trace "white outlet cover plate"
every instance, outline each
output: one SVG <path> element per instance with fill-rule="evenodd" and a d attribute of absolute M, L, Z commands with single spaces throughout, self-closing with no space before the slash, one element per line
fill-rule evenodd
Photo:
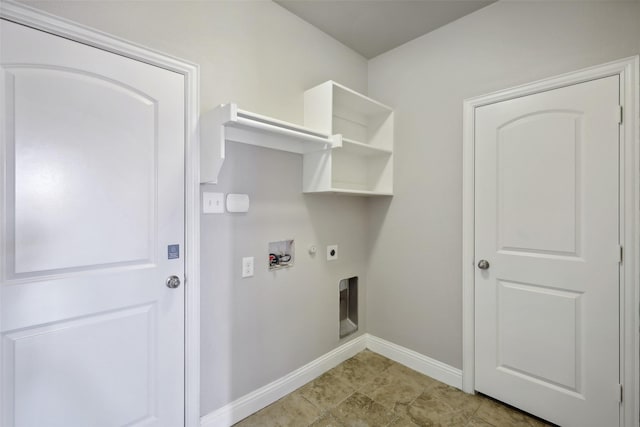
<path fill-rule="evenodd" d="M 203 213 L 224 213 L 224 193 L 203 192 L 202 197 L 202 209 Z"/>
<path fill-rule="evenodd" d="M 327 248 L 327 259 L 328 261 L 337 260 L 338 258 L 338 245 L 328 245 Z M 334 253 L 332 256 L 332 251 L 334 251 Z"/>
<path fill-rule="evenodd" d="M 251 277 L 254 275 L 254 257 L 243 257 L 242 260 L 242 278 Z"/>

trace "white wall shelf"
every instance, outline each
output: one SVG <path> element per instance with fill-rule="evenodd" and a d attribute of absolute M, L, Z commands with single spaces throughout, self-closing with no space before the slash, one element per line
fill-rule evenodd
<path fill-rule="evenodd" d="M 201 143 L 201 183 L 216 183 L 225 157 L 225 147 L 227 140 L 296 153 L 303 155 L 303 192 L 308 193 L 334 193 L 367 196 L 393 196 L 393 109 L 332 81 L 328 81 L 304 92 L 304 127 L 240 109 L 234 103 L 224 104 L 203 114 L 200 121 Z"/>
<path fill-rule="evenodd" d="M 218 175 L 224 161 L 226 140 L 249 144 L 267 148 L 303 154 L 329 150 L 334 146 L 334 138 L 328 133 L 319 132 L 308 128 L 258 114 L 238 109 L 236 104 L 231 103 L 221 105 L 203 114 L 200 121 L 201 147 L 201 160 L 200 183 L 217 183 Z"/>
<path fill-rule="evenodd" d="M 339 147 L 341 151 L 359 155 L 364 156 L 372 156 L 389 155 L 393 153 L 392 149 L 386 148 L 380 148 L 356 141 L 344 138 L 342 138 L 342 147 Z"/>
<path fill-rule="evenodd" d="M 334 135 L 332 150 L 304 154 L 303 192 L 308 193 L 337 193 L 368 196 L 384 195 L 388 196 L 393 194 L 393 109 L 332 81 L 328 81 L 306 91 L 304 95 L 304 126 Z"/>

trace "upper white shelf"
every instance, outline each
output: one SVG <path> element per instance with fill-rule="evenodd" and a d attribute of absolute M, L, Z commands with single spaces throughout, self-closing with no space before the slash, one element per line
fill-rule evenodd
<path fill-rule="evenodd" d="M 225 141 L 231 141 L 244 143 L 279 150 L 302 154 L 330 149 L 334 143 L 334 138 L 330 135 L 284 121 L 238 109 L 236 104 L 230 103 L 221 105 L 203 114 L 200 121 L 201 147 L 201 162 L 200 179 L 201 183 L 216 183 L 225 157 Z"/>
<path fill-rule="evenodd" d="M 353 112 L 357 111 L 364 115 L 388 114 L 394 111 L 393 109 L 375 100 L 357 92 L 345 86 L 333 81 L 325 82 L 326 85 L 333 87 L 333 98 L 334 108 L 337 115 L 342 110 Z"/>
<path fill-rule="evenodd" d="M 306 91 L 304 96 L 305 102 L 304 125 L 332 135 L 340 134 L 347 140 L 361 143 L 380 148 L 393 150 L 393 109 L 379 102 L 333 81 L 328 81 Z"/>

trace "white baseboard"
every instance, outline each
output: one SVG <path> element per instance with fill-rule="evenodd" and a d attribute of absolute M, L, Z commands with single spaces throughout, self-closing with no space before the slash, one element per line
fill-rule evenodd
<path fill-rule="evenodd" d="M 406 348 L 368 334 L 363 335 L 350 341 L 304 366 L 271 383 L 252 392 L 206 415 L 201 418 L 201 427 L 228 427 L 274 402 L 314 379 L 363 350 L 367 348 L 390 359 L 451 386 L 461 389 L 462 385 L 462 371 L 443 363 Z"/>
<path fill-rule="evenodd" d="M 367 342 L 367 335 L 365 334 L 350 341 L 304 366 L 271 383 L 252 392 L 202 417 L 200 427 L 228 427 L 274 402 L 292 392 L 365 349 Z"/>
<path fill-rule="evenodd" d="M 462 371 L 449 365 L 423 355 L 414 351 L 368 334 L 367 339 L 367 348 L 396 362 L 406 366 L 421 373 L 453 387 L 460 389 L 462 388 Z"/>

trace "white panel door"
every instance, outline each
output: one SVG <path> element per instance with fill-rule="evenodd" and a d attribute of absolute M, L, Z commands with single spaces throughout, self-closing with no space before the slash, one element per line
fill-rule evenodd
<path fill-rule="evenodd" d="M 565 427 L 614 427 L 619 423 L 619 182 L 618 162 L 619 158 L 619 76 L 613 76 L 476 108 L 476 150 L 475 249 L 476 259 L 475 296 L 476 390 Z M 488 269 L 478 267 L 481 260 L 489 261 Z"/>
<path fill-rule="evenodd" d="M 183 255 L 172 248 L 184 249 L 184 83 L 182 75 L 1 19 L 0 118 L 2 161 L 1 187 L 2 249 L 2 282 L 0 288 L 1 398 L 1 427 L 82 427 L 151 426 L 174 427 L 184 424 L 184 285 L 171 289 L 164 283 L 172 274 L 184 281 Z"/>

